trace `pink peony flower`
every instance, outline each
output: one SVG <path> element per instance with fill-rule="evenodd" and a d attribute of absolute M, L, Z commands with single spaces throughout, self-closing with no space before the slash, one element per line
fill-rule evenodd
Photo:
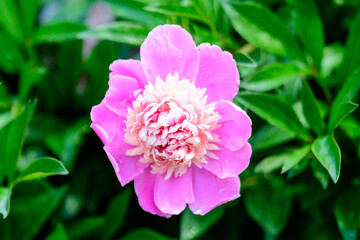
<path fill-rule="evenodd" d="M 239 174 L 247 168 L 251 154 L 251 147 L 248 142 L 251 132 L 251 120 L 243 110 L 231 102 L 237 93 L 240 81 L 236 64 L 230 53 L 222 51 L 218 46 L 212 46 L 206 43 L 196 46 L 190 34 L 179 26 L 173 25 L 165 25 L 154 28 L 143 43 L 140 50 L 141 61 L 133 60 L 117 60 L 110 65 L 110 75 L 109 88 L 103 101 L 91 110 L 92 127 L 104 144 L 104 148 L 113 166 L 119 181 L 123 186 L 133 180 L 139 203 L 145 211 L 165 217 L 181 213 L 187 204 L 193 213 L 203 215 L 221 204 L 239 197 L 240 185 Z"/>

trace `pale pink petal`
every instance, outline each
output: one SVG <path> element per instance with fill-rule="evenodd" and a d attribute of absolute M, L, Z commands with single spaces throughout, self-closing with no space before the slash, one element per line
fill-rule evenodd
<path fill-rule="evenodd" d="M 196 214 L 204 215 L 216 207 L 224 203 L 235 199 L 239 197 L 240 187 L 240 181 L 238 177 L 220 178 L 205 169 L 201 169 L 197 167 L 193 167 L 193 188 L 195 200 L 194 202 L 189 204 L 191 211 Z"/>
<path fill-rule="evenodd" d="M 203 167 L 219 177 L 219 178 L 236 177 L 243 171 L 248 167 L 250 160 L 251 152 L 252 154 L 251 145 L 247 142 L 241 149 L 236 151 L 232 151 L 222 146 L 221 149 L 213 152 L 219 159 L 214 159 L 208 158 L 207 161 L 208 163 L 203 166 Z"/>
<path fill-rule="evenodd" d="M 136 79 L 140 86 L 142 87 L 148 84 L 148 82 L 142 68 L 141 62 L 138 60 L 128 59 L 126 60 L 120 59 L 115 61 L 111 64 L 109 68 L 112 72 L 110 73 L 109 78 L 113 77 L 115 75 L 126 76 L 131 78 Z"/>
<path fill-rule="evenodd" d="M 115 135 L 119 133 L 117 130 L 120 126 L 125 126 L 125 117 L 122 117 L 116 114 L 110 110 L 108 108 L 105 104 L 103 100 L 100 104 L 93 107 L 90 113 L 92 122 L 91 127 L 97 134 L 105 145 L 115 137 Z"/>
<path fill-rule="evenodd" d="M 143 173 L 135 178 L 134 181 L 134 186 L 136 194 L 137 194 L 139 203 L 142 208 L 146 211 L 151 212 L 149 213 L 155 214 L 169 218 L 172 214 L 167 214 L 160 211 L 158 207 L 155 205 L 154 198 L 154 191 L 155 181 L 156 175 L 150 173 L 150 167 L 146 169 L 145 169 Z"/>
<path fill-rule="evenodd" d="M 132 107 L 132 103 L 135 99 L 135 91 L 141 88 L 138 83 L 134 78 L 124 76 L 114 75 L 109 82 L 109 88 L 105 96 L 104 102 L 109 109 L 114 112 L 122 116 L 126 116 L 128 107 Z"/>
<path fill-rule="evenodd" d="M 189 168 L 186 173 L 178 177 L 173 176 L 166 181 L 164 175 L 157 174 L 154 191 L 154 198 L 156 206 L 163 212 L 171 214 L 176 215 L 182 212 L 185 208 L 187 203 L 190 203 L 194 201 L 193 189 L 192 182 L 192 172 L 190 168 Z"/>
<path fill-rule="evenodd" d="M 220 100 L 216 105 L 216 109 L 222 118 L 218 122 L 222 126 L 212 132 L 219 136 L 220 140 L 219 145 L 223 146 L 230 150 L 235 151 L 241 149 L 247 142 L 251 134 L 251 127 L 252 123 L 246 112 L 236 105 L 231 102 Z"/>
<path fill-rule="evenodd" d="M 141 61 L 143 69 L 147 77 L 150 82 L 155 82 L 156 77 L 160 76 L 164 81 L 169 73 L 173 74 L 177 71 L 180 79 L 185 78 L 191 81 L 195 80 L 197 74 L 199 63 L 199 53 L 193 40 L 190 34 L 179 26 L 175 25 L 163 25 L 155 28 L 151 31 L 141 46 L 140 51 Z"/>
<path fill-rule="evenodd" d="M 200 61 L 199 68 L 195 84 L 198 87 L 207 89 L 206 93 L 208 96 L 208 103 L 214 102 L 218 101 L 222 99 L 230 101 L 234 98 L 237 93 L 240 82 L 239 74 L 236 63 L 232 56 L 229 52 L 223 51 L 218 46 L 206 44 L 202 44 L 198 46 L 200 54 Z"/>

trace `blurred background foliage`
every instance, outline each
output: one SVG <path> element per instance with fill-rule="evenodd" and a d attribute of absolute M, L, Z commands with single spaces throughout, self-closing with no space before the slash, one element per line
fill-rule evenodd
<path fill-rule="evenodd" d="M 0 0 L 0 217 L 0 239 L 197 239 L 357 239 L 360 228 L 360 113 L 358 109 L 360 81 L 360 15 L 359 0 L 260 0 L 256 1 L 206 0 Z M 139 206 L 132 186 L 121 187 L 96 135 L 89 128 L 91 107 L 99 103 L 108 87 L 109 64 L 116 59 L 139 58 L 139 46 L 152 28 L 164 23 L 179 24 L 191 33 L 197 44 L 208 42 L 215 44 L 232 53 L 238 64 L 241 78 L 239 93 L 234 102 L 247 110 L 253 121 L 253 135 L 250 140 L 253 150 L 250 167 L 241 175 L 243 197 L 217 208 L 203 217 L 194 215 L 188 210 L 167 220 L 143 211 Z"/>

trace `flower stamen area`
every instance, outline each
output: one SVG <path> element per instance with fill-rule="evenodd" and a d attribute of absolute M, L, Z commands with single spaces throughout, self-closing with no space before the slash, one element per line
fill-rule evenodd
<path fill-rule="evenodd" d="M 125 141 L 135 147 L 126 151 L 126 155 L 131 156 L 143 155 L 139 161 L 151 164 L 151 173 L 156 174 L 161 174 L 166 173 L 165 179 L 169 179 L 173 174 L 176 177 L 183 175 L 192 164 L 200 168 L 207 162 L 206 157 L 218 159 L 212 151 L 219 149 L 216 143 L 220 141 L 217 135 L 212 133 L 213 130 L 219 127 L 218 121 L 221 117 L 215 110 L 215 103 L 207 104 L 207 95 L 205 95 L 206 89 L 195 88 L 195 85 L 186 79 L 179 80 L 179 76 L 176 72 L 174 75 L 169 74 L 165 81 L 157 77 L 155 84 L 150 83 L 146 85 L 144 91 L 138 94 L 137 98 L 133 103 L 133 108 L 128 109 L 126 124 Z"/>

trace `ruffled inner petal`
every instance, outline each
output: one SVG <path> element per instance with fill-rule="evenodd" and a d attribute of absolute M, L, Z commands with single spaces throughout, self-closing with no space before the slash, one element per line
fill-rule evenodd
<path fill-rule="evenodd" d="M 176 71 L 178 73 L 180 79 L 185 78 L 191 81 L 194 81 L 196 77 L 199 65 L 199 53 L 193 40 L 189 33 L 179 26 L 175 25 L 163 25 L 155 28 L 151 31 L 141 46 L 140 51 L 141 61 L 143 69 L 149 81 L 154 82 L 159 75 L 164 81 L 169 73 L 173 75 Z"/>

